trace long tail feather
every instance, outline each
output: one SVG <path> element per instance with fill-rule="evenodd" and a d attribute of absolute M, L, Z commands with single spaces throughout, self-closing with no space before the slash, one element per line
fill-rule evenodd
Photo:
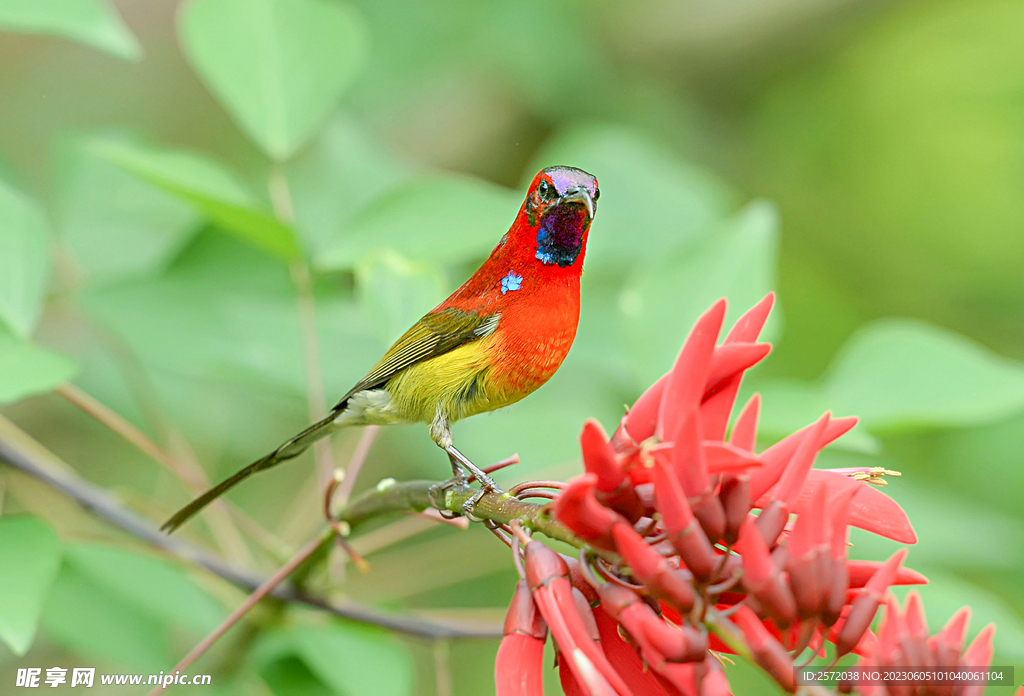
<path fill-rule="evenodd" d="M 254 473 L 270 468 L 299 455 L 315 442 L 339 427 L 335 420 L 338 412 L 335 411 L 278 447 L 275 451 L 247 466 L 207 491 L 177 512 L 162 525 L 161 530 L 171 533 L 214 500 Z"/>

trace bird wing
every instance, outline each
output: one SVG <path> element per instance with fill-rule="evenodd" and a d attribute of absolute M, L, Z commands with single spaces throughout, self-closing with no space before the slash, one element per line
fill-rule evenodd
<path fill-rule="evenodd" d="M 450 308 L 426 315 L 397 340 L 373 369 L 344 396 L 335 407 L 335 411 L 343 410 L 348 399 L 357 392 L 382 386 L 393 377 L 412 365 L 443 354 L 463 345 L 490 335 L 495 331 L 501 316 L 500 312 L 487 315 L 480 315 Z"/>

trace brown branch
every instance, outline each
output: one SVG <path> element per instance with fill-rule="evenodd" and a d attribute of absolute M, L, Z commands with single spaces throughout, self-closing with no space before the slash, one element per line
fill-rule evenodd
<path fill-rule="evenodd" d="M 86 509 L 133 536 L 180 559 L 202 568 L 238 586 L 254 592 L 266 579 L 251 570 L 239 568 L 196 546 L 161 532 L 151 522 L 120 506 L 108 492 L 81 479 L 54 455 L 8 420 L 0 417 L 0 460 L 60 491 Z M 475 627 L 380 612 L 353 602 L 338 603 L 306 594 L 290 585 L 279 584 L 269 594 L 277 599 L 311 605 L 343 618 L 376 625 L 412 636 L 426 639 L 447 638 L 495 638 L 501 635 L 501 626 Z M 318 545 L 331 542 L 334 533 L 325 529 L 316 541 Z"/>

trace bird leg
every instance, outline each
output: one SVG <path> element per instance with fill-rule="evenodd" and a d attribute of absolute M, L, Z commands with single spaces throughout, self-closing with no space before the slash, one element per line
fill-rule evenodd
<path fill-rule="evenodd" d="M 504 492 L 494 481 L 491 477 L 473 463 L 451 444 L 447 444 L 444 448 L 448 454 L 454 468 L 459 464 L 467 470 L 480 482 L 481 486 L 462 506 L 463 512 L 466 516 L 472 518 L 472 511 L 479 500 L 488 492 L 493 491 L 500 495 Z"/>
<path fill-rule="evenodd" d="M 467 517 L 471 517 L 472 509 L 481 498 L 489 491 L 496 491 L 499 495 L 503 493 L 491 477 L 478 467 L 457 449 L 453 444 L 448 420 L 440 410 L 429 428 L 432 440 L 447 453 L 454 473 L 454 478 L 436 486 L 436 491 L 432 490 L 432 494 L 438 494 L 451 486 L 462 487 L 468 485 L 468 480 L 463 470 L 467 471 L 474 476 L 481 485 L 480 489 L 462 505 L 463 512 Z"/>

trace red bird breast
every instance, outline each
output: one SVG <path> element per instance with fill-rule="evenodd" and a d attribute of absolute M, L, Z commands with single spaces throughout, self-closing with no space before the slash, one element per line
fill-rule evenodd
<path fill-rule="evenodd" d="M 568 167 L 551 167 L 538 173 L 512 226 L 477 272 L 436 311 L 452 308 L 485 316 L 501 313 L 496 330 L 488 340 L 485 388 L 491 409 L 519 400 L 538 388 L 552 376 L 567 355 L 576 334 L 580 308 L 580 281 L 587 240 L 599 193 L 597 178 L 581 170 Z"/>

